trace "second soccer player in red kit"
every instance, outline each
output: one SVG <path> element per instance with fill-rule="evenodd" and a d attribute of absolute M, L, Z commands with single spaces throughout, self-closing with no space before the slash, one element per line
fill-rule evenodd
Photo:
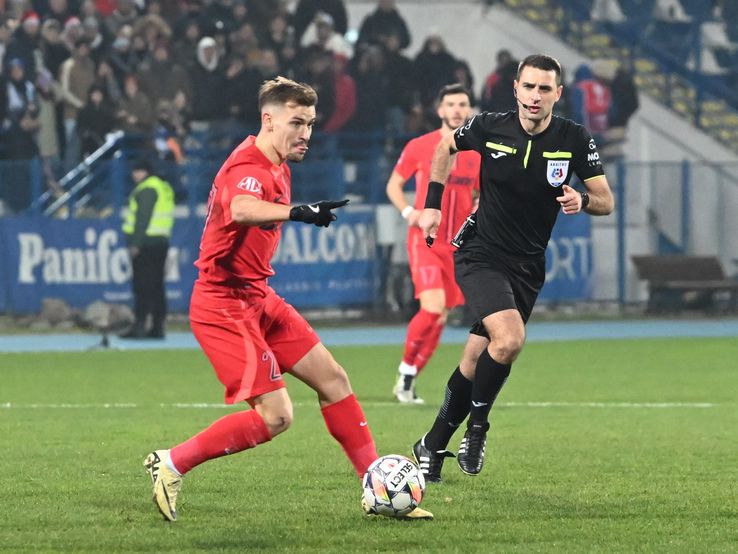
<path fill-rule="evenodd" d="M 250 136 L 232 152 L 217 174 L 212 186 L 197 266 L 200 272 L 193 290 L 190 309 L 190 321 L 193 332 L 225 388 L 225 399 L 228 404 L 247 401 L 253 409 L 227 414 L 196 435 L 170 449 L 154 450 L 144 462 L 152 480 L 154 501 L 165 520 L 176 521 L 176 500 L 186 473 L 206 461 L 252 448 L 287 430 L 292 422 L 292 405 L 281 374 L 288 371 L 316 391 L 328 432 L 339 442 L 360 478 L 378 455 L 365 416 L 351 388 L 347 374 L 322 343 L 307 321 L 269 286 L 267 279 L 275 273 L 269 263 L 278 245 L 282 223 L 290 220 L 326 227 L 337 218 L 332 211 L 345 205 L 347 200 L 291 206 L 291 172 L 286 162 L 301 162 L 306 154 L 316 116 L 317 95 L 311 87 L 280 77 L 264 82 L 259 93 L 261 127 L 257 137 Z M 406 517 L 421 519 L 432 519 L 432 514 L 418 508 Z"/>
<path fill-rule="evenodd" d="M 463 294 L 456 283 L 451 239 L 472 210 L 474 191 L 479 192 L 480 155 L 475 152 L 462 152 L 456 155 L 451 173 L 446 183 L 449 195 L 444 198 L 444 212 L 450 215 L 444 220 L 433 249 L 428 248 L 418 222 L 425 201 L 432 157 L 437 145 L 444 136 L 451 133 L 471 116 L 470 93 L 460 84 L 443 86 L 438 95 L 438 115 L 441 120 L 441 128 L 411 140 L 404 148 L 386 187 L 388 197 L 408 223 L 407 245 L 411 274 L 416 296 L 420 303 L 420 309 L 409 323 L 403 357 L 398 369 L 398 376 L 393 392 L 398 401 L 408 404 L 424 403 L 415 392 L 415 380 L 436 349 L 445 324 L 449 309 L 464 303 Z M 416 193 L 414 205 L 408 204 L 402 189 L 407 180 L 415 175 Z"/>

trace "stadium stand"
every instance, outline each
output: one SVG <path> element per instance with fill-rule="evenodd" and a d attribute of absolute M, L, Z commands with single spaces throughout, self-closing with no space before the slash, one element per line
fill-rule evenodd
<path fill-rule="evenodd" d="M 532 0 L 506 0 L 505 4 L 516 13 L 535 23 L 592 58 L 627 60 L 633 71 L 639 88 L 738 153 L 738 103 L 732 91 L 738 78 L 738 10 L 735 2 L 702 2 L 694 0 L 607 0 L 606 7 L 603 2 Z"/>

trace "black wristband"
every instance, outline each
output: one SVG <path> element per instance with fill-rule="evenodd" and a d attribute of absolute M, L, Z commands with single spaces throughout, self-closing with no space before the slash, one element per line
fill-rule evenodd
<path fill-rule="evenodd" d="M 428 187 L 424 208 L 428 208 L 440 210 L 441 209 L 444 186 L 442 183 L 435 181 L 429 181 Z"/>
<path fill-rule="evenodd" d="M 590 202 L 590 198 L 588 192 L 584 191 L 580 193 L 582 202 L 581 207 L 582 211 L 583 210 L 588 206 Z"/>

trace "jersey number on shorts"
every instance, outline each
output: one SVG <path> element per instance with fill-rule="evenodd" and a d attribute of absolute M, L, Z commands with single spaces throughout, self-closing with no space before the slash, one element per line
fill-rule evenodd
<path fill-rule="evenodd" d="M 268 351 L 262 352 L 262 361 L 265 362 L 270 361 L 270 381 L 276 381 L 281 379 L 281 374 L 275 359 L 272 353 Z"/>

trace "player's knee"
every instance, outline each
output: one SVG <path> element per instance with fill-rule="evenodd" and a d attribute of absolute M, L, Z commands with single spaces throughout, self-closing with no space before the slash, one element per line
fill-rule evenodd
<path fill-rule="evenodd" d="M 293 418 L 292 406 L 276 409 L 264 410 L 261 414 L 265 424 L 273 437 L 287 430 L 291 425 Z"/>
<path fill-rule="evenodd" d="M 493 359 L 502 364 L 510 364 L 516 359 L 523 347 L 524 341 L 524 335 L 508 335 L 497 340 L 491 345 L 491 355 Z"/>

